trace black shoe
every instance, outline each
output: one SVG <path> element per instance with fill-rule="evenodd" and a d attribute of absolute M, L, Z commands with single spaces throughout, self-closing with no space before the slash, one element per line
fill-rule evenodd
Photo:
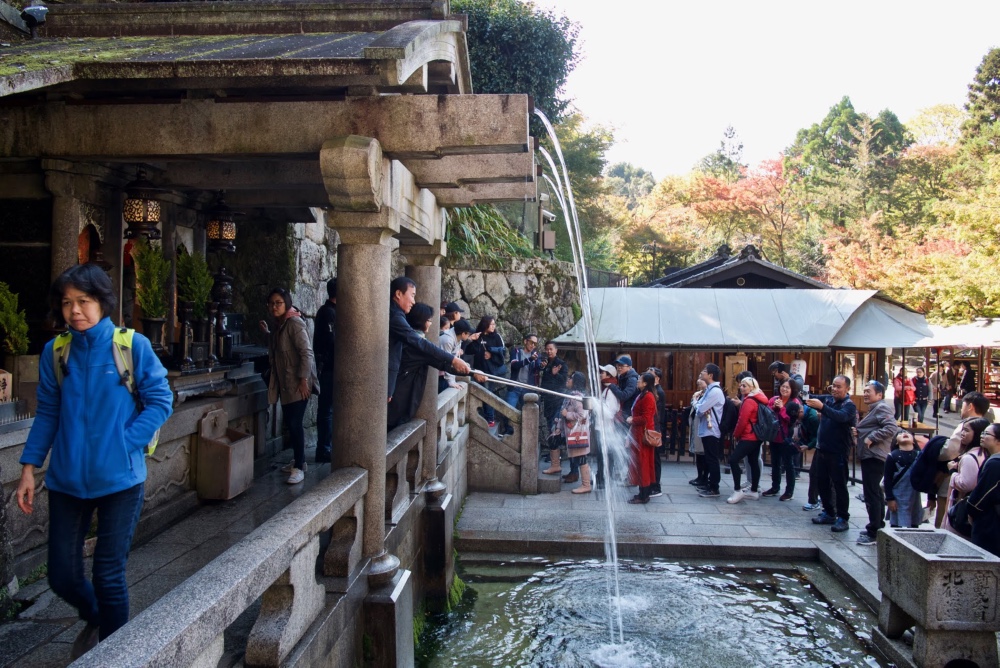
<path fill-rule="evenodd" d="M 837 522 L 837 518 L 826 514 L 824 511 L 819 516 L 812 518 L 812 523 L 819 525 L 832 525 Z"/>
<path fill-rule="evenodd" d="M 772 488 L 764 492 L 760 495 L 763 497 L 771 497 L 779 495 L 780 489 Z"/>
<path fill-rule="evenodd" d="M 317 454 L 314 460 L 316 464 L 320 464 L 331 463 L 331 458 L 330 454 Z"/>
<path fill-rule="evenodd" d="M 71 660 L 76 660 L 95 647 L 99 641 L 99 626 L 95 624 L 87 623 L 77 636 L 72 645 L 70 656 Z"/>
<path fill-rule="evenodd" d="M 636 496 L 628 501 L 629 504 L 645 504 L 649 503 L 649 498 L 644 498 Z"/>
<path fill-rule="evenodd" d="M 688 484 L 695 486 L 703 486 L 707 484 L 706 480 L 699 478 L 694 479 L 690 480 L 689 479 Z"/>

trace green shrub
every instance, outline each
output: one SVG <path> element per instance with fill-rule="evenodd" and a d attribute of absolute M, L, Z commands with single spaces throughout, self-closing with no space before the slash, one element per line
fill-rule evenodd
<path fill-rule="evenodd" d="M 160 248 L 152 246 L 148 240 L 143 239 L 135 244 L 131 251 L 136 267 L 136 300 L 141 309 L 145 318 L 165 318 L 167 309 L 166 292 L 166 284 L 171 272 L 171 265 L 164 256 Z"/>
<path fill-rule="evenodd" d="M 18 295 L 12 292 L 6 283 L 0 281 L 0 329 L 4 336 L 2 350 L 12 355 L 23 355 L 27 353 L 28 347 L 28 328 L 25 311 L 18 309 Z"/>
<path fill-rule="evenodd" d="M 203 319 L 207 317 L 207 308 L 206 303 L 211 299 L 211 292 L 214 285 L 214 278 L 208 266 L 206 259 L 200 254 L 188 254 L 182 245 L 178 250 L 177 263 L 177 280 L 178 298 L 182 301 L 192 302 L 194 304 L 193 311 L 194 318 Z"/>

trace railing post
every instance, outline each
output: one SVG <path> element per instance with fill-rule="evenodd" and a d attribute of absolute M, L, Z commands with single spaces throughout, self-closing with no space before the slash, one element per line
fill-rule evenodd
<path fill-rule="evenodd" d="M 538 395 L 534 393 L 524 394 L 521 415 L 521 460 L 520 483 L 522 494 L 538 494 L 538 470 L 539 448 L 538 436 L 539 432 L 539 418 Z"/>

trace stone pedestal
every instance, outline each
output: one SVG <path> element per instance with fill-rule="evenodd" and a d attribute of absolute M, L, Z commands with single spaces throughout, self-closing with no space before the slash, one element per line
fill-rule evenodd
<path fill-rule="evenodd" d="M 936 668 L 958 659 L 970 661 L 981 668 L 1000 666 L 995 633 L 1000 629 L 997 606 L 1000 599 L 1000 559 L 950 532 L 932 529 L 886 529 L 878 533 L 879 586 L 882 596 L 877 635 L 892 640 L 899 639 L 910 626 L 916 626 L 912 657 L 914 665 L 923 668 Z"/>
<path fill-rule="evenodd" d="M 398 667 L 407 668 L 414 666 L 413 608 L 413 587 L 410 571 L 402 570 L 387 584 L 381 587 L 371 589 L 364 603 L 364 620 L 365 634 L 372 640 L 372 659 L 368 665 L 380 668 Z"/>
<path fill-rule="evenodd" d="M 453 581 L 454 571 L 453 529 L 456 512 L 456 504 L 451 494 L 446 494 L 441 498 L 428 500 L 425 510 L 424 561 L 424 584 L 428 601 L 444 610 Z"/>

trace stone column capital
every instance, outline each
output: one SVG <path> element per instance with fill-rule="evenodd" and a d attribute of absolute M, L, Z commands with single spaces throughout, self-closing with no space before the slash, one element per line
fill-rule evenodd
<path fill-rule="evenodd" d="M 434 241 L 429 245 L 413 245 L 401 244 L 399 250 L 402 255 L 407 259 L 409 265 L 414 266 L 428 266 L 439 267 L 441 262 L 447 254 L 447 245 L 445 241 L 440 239 Z"/>
<path fill-rule="evenodd" d="M 398 219 L 390 214 L 390 210 L 386 207 L 381 211 L 368 213 L 362 212 L 329 211 L 326 216 L 327 226 L 337 231 L 342 244 L 353 245 L 391 245 L 394 235 L 398 234 L 400 230 Z"/>
<path fill-rule="evenodd" d="M 377 212 L 382 208 L 384 163 L 381 146 L 375 138 L 350 135 L 326 140 L 320 151 L 319 162 L 324 185 L 333 210 L 352 212 Z"/>

